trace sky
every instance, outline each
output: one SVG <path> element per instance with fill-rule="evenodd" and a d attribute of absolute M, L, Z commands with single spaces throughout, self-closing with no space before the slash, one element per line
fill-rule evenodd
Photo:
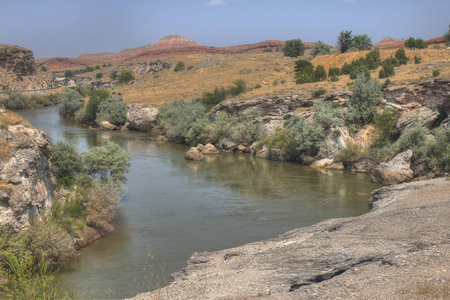
<path fill-rule="evenodd" d="M 124 49 L 152 44 L 167 35 L 176 34 L 207 46 L 228 46 L 253 43 L 269 40 L 286 40 L 299 38 L 305 42 L 314 42 L 320 40 L 330 45 L 335 45 L 337 37 L 342 30 L 351 30 L 354 35 L 368 34 L 374 44 L 388 36 L 396 38 L 420 37 L 424 40 L 441 36 L 449 29 L 450 19 L 450 0 L 249 0 L 0 0 L 0 44 L 18 45 L 33 50 L 35 58 L 56 57 L 75 57 L 82 53 L 119 52 Z"/>

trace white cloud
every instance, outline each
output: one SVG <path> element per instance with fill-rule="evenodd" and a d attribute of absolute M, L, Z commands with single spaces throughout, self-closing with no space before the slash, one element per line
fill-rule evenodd
<path fill-rule="evenodd" d="M 211 6 L 226 5 L 225 1 L 223 0 L 211 0 L 207 3 L 206 4 L 206 5 Z"/>

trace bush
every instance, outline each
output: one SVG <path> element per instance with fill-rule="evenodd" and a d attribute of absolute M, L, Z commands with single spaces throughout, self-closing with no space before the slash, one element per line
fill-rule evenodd
<path fill-rule="evenodd" d="M 414 56 L 414 63 L 416 64 L 420 64 L 422 61 L 421 57 L 417 56 Z"/>
<path fill-rule="evenodd" d="M 352 90 L 353 94 L 347 102 L 348 112 L 346 117 L 347 123 L 353 127 L 352 129 L 356 129 L 372 121 L 377 112 L 377 105 L 381 96 L 381 86 L 377 79 L 369 78 L 362 74 L 358 74 Z"/>
<path fill-rule="evenodd" d="M 363 74 L 366 78 L 370 78 L 370 72 L 369 68 L 365 65 L 361 65 L 353 68 L 350 74 L 350 79 L 356 79 L 358 74 Z"/>
<path fill-rule="evenodd" d="M 40 70 L 43 72 L 47 72 L 48 70 L 46 66 L 41 66 Z"/>
<path fill-rule="evenodd" d="M 351 71 L 352 67 L 351 65 L 346 62 L 345 62 L 341 69 L 342 74 L 349 75 Z"/>
<path fill-rule="evenodd" d="M 294 40 L 289 40 L 285 42 L 285 47 L 283 48 L 283 52 L 285 56 L 291 57 L 295 57 L 302 56 L 304 53 L 304 46 L 303 42 L 299 39 L 292 39 Z"/>
<path fill-rule="evenodd" d="M 396 115 L 394 109 L 387 109 L 382 113 L 377 115 L 374 120 L 375 124 L 375 133 L 374 131 L 375 136 L 374 147 L 381 147 L 387 144 L 394 142 L 398 136 L 398 132 L 396 128 L 396 125 L 398 121 L 398 117 Z"/>
<path fill-rule="evenodd" d="M 343 75 L 342 71 L 340 70 L 342 69 L 335 67 L 337 68 L 329 68 L 328 75 L 330 77 L 334 75 L 337 76 Z"/>
<path fill-rule="evenodd" d="M 326 130 L 333 126 L 342 126 L 344 123 L 343 115 L 341 109 L 338 107 L 333 107 L 332 103 L 327 101 L 317 101 L 314 105 L 315 113 L 313 119 L 314 123 L 319 125 L 325 130 Z"/>
<path fill-rule="evenodd" d="M 246 91 L 246 83 L 243 79 L 239 79 L 233 82 L 236 86 L 230 86 L 229 89 L 221 88 L 216 87 L 214 92 L 204 92 L 202 98 L 195 99 L 194 102 L 200 102 L 206 107 L 207 111 L 224 100 L 229 96 L 236 96 Z"/>
<path fill-rule="evenodd" d="M 100 72 L 96 74 L 96 79 L 101 79 L 103 77 L 103 73 L 101 72 Z"/>
<path fill-rule="evenodd" d="M 117 206 L 125 190 L 122 185 L 112 180 L 107 180 L 103 182 L 94 181 L 86 196 L 85 200 L 87 209 L 89 216 L 87 220 L 88 224 L 92 224 L 95 227 L 101 227 L 101 222 L 111 222 L 115 215 L 116 214 Z"/>
<path fill-rule="evenodd" d="M 409 48 L 412 49 L 414 48 L 419 49 L 423 49 L 428 47 L 428 45 L 420 38 L 414 39 L 416 38 L 411 37 L 405 41 L 404 45 Z"/>
<path fill-rule="evenodd" d="M 365 153 L 364 154 L 364 149 L 357 143 L 352 142 L 348 141 L 346 147 L 342 149 L 338 156 L 341 161 L 345 164 L 352 164 L 358 161 Z"/>
<path fill-rule="evenodd" d="M 123 83 L 127 83 L 135 79 L 135 78 L 132 72 L 127 70 L 122 70 L 119 75 L 117 79 L 118 79 L 118 81 Z"/>
<path fill-rule="evenodd" d="M 412 152 L 418 153 L 423 152 L 420 150 L 424 143 L 426 139 L 426 136 L 428 132 L 426 128 L 417 123 L 412 127 L 407 130 L 402 134 L 398 140 L 398 144 L 400 148 L 400 150 L 405 150 L 410 149 L 414 151 Z"/>
<path fill-rule="evenodd" d="M 320 124 L 314 124 L 306 121 L 304 117 L 293 116 L 287 123 L 285 127 L 289 130 L 289 138 L 290 142 L 289 146 L 289 150 L 299 152 L 304 152 L 312 155 L 316 155 L 322 145 L 325 137 L 324 130 Z"/>
<path fill-rule="evenodd" d="M 65 186 L 69 186 L 74 183 L 75 177 L 83 168 L 81 155 L 78 153 L 75 145 L 61 141 L 56 142 L 58 143 L 52 145 L 53 154 L 52 157 L 52 165 L 51 167 L 52 173 L 57 179 L 59 183 Z"/>
<path fill-rule="evenodd" d="M 310 55 L 314 57 L 320 55 L 325 55 L 330 53 L 330 47 L 321 41 L 319 39 L 319 41 L 315 43 L 314 48 L 310 50 Z"/>
<path fill-rule="evenodd" d="M 312 96 L 315 98 L 317 98 L 326 93 L 326 89 L 322 89 L 324 88 L 317 90 L 312 93 Z"/>
<path fill-rule="evenodd" d="M 185 63 L 184 63 L 180 61 L 180 62 L 177 63 L 174 69 L 175 73 L 176 72 L 182 71 L 185 67 Z"/>
<path fill-rule="evenodd" d="M 80 94 L 76 91 L 72 89 L 67 89 L 62 93 L 60 103 L 58 107 L 58 112 L 61 117 L 68 118 L 73 117 L 75 116 L 75 112 L 80 109 L 84 106 L 84 101 L 81 100 Z"/>
<path fill-rule="evenodd" d="M 290 142 L 290 135 L 288 130 L 283 128 L 277 128 L 275 132 L 271 135 L 267 137 L 265 142 L 267 143 L 270 149 L 281 149 L 285 150 L 289 148 Z"/>
<path fill-rule="evenodd" d="M 96 121 L 99 125 L 103 121 L 108 121 L 108 122 L 117 126 L 121 126 L 125 124 L 127 120 L 127 113 L 128 109 L 126 103 L 122 101 L 122 96 L 118 96 L 114 97 L 109 97 L 104 100 L 100 100 L 100 103 L 98 105 L 98 111 L 96 115 Z"/>
<path fill-rule="evenodd" d="M 229 88 L 229 92 L 231 95 L 232 96 L 236 96 L 246 91 L 246 83 L 243 79 L 239 79 L 233 82 L 235 86 L 230 86 Z"/>
<path fill-rule="evenodd" d="M 117 70 L 113 70 L 113 72 L 112 70 L 109 76 L 111 79 L 111 80 L 115 80 L 117 77 Z"/>
<path fill-rule="evenodd" d="M 406 55 L 404 48 L 400 48 L 400 49 L 396 51 L 395 56 L 395 57 L 398 61 L 400 65 L 404 64 L 405 66 L 407 63 L 407 62 L 409 59 Z"/>
<path fill-rule="evenodd" d="M 64 77 L 67 78 L 74 76 L 74 72 L 71 70 L 65 70 Z"/>
<path fill-rule="evenodd" d="M 438 69 L 434 69 L 432 75 L 433 73 L 433 77 L 436 77 L 440 75 L 440 70 Z"/>
<path fill-rule="evenodd" d="M 339 81 L 339 77 L 336 75 L 332 75 L 331 77 L 330 75 L 330 80 L 331 82 L 335 82 Z"/>
<path fill-rule="evenodd" d="M 24 94 L 17 91 L 9 92 L 9 96 L 4 103 L 5 108 L 13 110 L 26 108 L 28 105 L 28 97 L 24 95 Z"/>
<path fill-rule="evenodd" d="M 450 171 L 450 130 L 439 127 L 433 130 L 432 132 L 434 136 L 433 138 L 427 138 L 422 148 L 422 154 L 421 162 L 426 164 L 429 168 L 437 168 L 441 169 L 445 171 Z"/>
<path fill-rule="evenodd" d="M 105 146 L 91 147 L 85 153 L 83 159 L 88 174 L 92 176 L 100 176 L 100 178 L 104 183 L 110 177 L 114 180 L 124 182 L 126 181 L 124 174 L 129 172 L 131 166 L 129 162 L 131 155 L 125 151 L 116 144 L 112 142 L 108 142 Z"/>
<path fill-rule="evenodd" d="M 380 79 L 389 77 L 395 75 L 395 70 L 393 66 L 388 64 L 386 64 L 382 66 L 382 68 L 379 72 L 379 77 Z"/>
<path fill-rule="evenodd" d="M 353 47 L 354 47 L 361 51 L 362 50 L 367 50 L 371 48 L 373 46 L 372 43 L 371 39 L 365 34 L 363 35 L 355 35 L 353 39 Z"/>
<path fill-rule="evenodd" d="M 450 47 L 450 24 L 449 26 L 449 30 L 445 32 L 447 33 L 444 34 L 444 39 L 446 43 L 446 46 Z"/>
<path fill-rule="evenodd" d="M 353 47 L 353 41 L 352 31 L 341 31 L 339 36 L 338 37 L 337 45 L 339 50 L 343 53 L 347 52 L 349 49 Z"/>
<path fill-rule="evenodd" d="M 326 79 L 327 75 L 326 71 L 325 70 L 324 66 L 320 65 L 318 65 L 315 70 L 315 73 L 314 71 L 316 81 L 322 81 Z"/>
<path fill-rule="evenodd" d="M 99 110 L 99 104 L 110 96 L 108 91 L 104 90 L 93 90 L 89 92 L 88 91 L 89 99 L 82 114 L 82 120 L 79 120 L 78 116 L 76 120 L 82 121 L 80 122 L 94 123 L 97 117 L 97 114 Z"/>

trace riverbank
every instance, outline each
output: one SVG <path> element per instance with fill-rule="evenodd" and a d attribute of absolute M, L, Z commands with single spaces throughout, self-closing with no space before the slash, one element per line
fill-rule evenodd
<path fill-rule="evenodd" d="M 245 299 L 249 298 L 274 299 L 410 299 L 429 297 L 443 298 L 447 295 L 450 283 L 450 249 L 448 235 L 450 208 L 450 181 L 444 178 L 384 187 L 374 191 L 370 201 L 372 208 L 370 212 L 358 217 L 327 220 L 312 226 L 291 231 L 272 239 L 215 252 L 194 253 L 182 270 L 171 275 L 175 281 L 168 286 L 152 293 L 141 294 L 132 299 Z"/>

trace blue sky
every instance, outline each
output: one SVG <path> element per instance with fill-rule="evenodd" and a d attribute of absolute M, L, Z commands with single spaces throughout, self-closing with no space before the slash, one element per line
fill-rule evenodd
<path fill-rule="evenodd" d="M 335 46 L 337 36 L 341 30 L 352 30 L 354 34 L 367 34 L 374 44 L 387 36 L 398 38 L 419 37 L 426 39 L 442 36 L 449 27 L 450 0 L 442 0 L 301 0 L 126 0 L 0 0 L 0 43 L 17 45 L 32 49 L 36 58 L 63 56 L 74 57 L 82 53 L 118 52 L 126 48 L 132 48 L 153 43 L 166 35 L 177 34 L 207 46 L 227 46 L 258 42 L 271 39 L 284 40 L 298 38 L 308 42 L 320 40 Z"/>

